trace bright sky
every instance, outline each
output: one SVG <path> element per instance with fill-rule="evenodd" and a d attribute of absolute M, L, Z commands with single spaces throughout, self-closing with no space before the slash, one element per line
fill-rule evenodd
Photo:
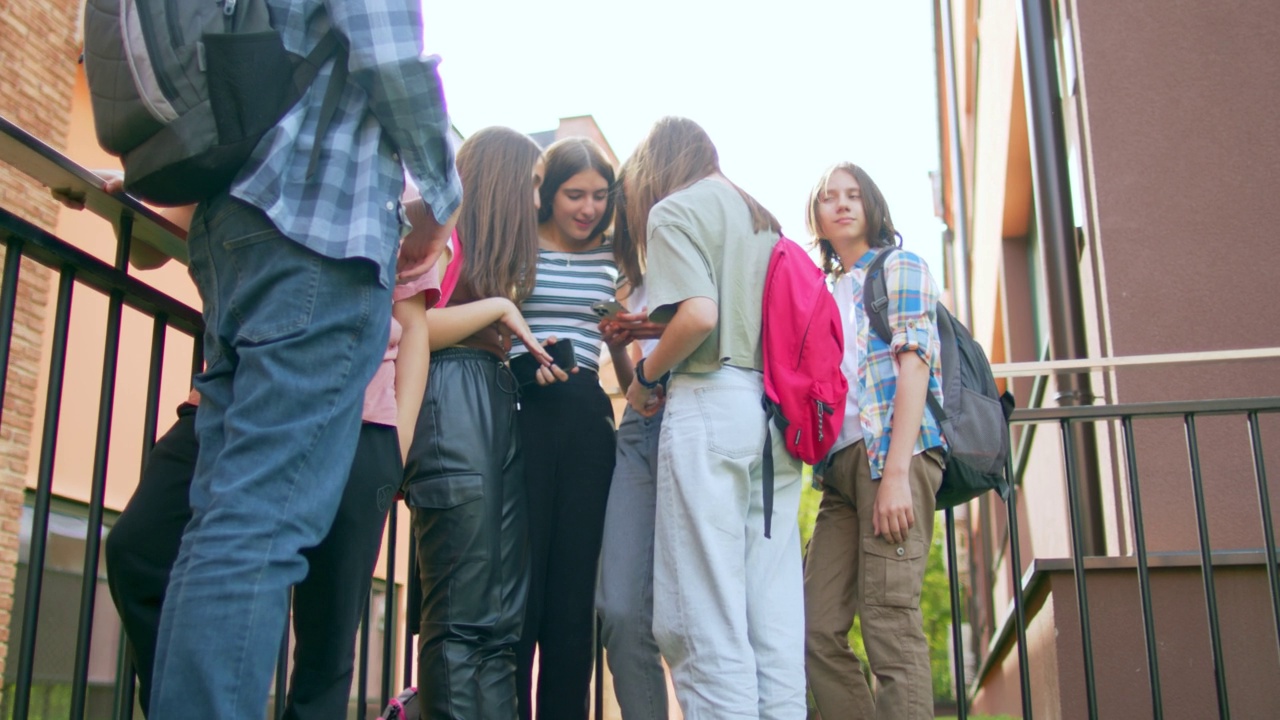
<path fill-rule="evenodd" d="M 599 0 L 595 2 L 509 0 L 425 2 L 426 52 L 442 55 L 441 72 L 453 122 L 465 136 L 487 125 L 505 125 L 527 133 L 555 129 L 560 117 L 592 114 L 620 159 L 627 157 L 659 116 L 680 114 L 701 123 L 716 144 L 725 174 L 776 213 L 789 237 L 805 242 L 804 212 L 809 190 L 828 164 L 847 159 L 865 167 L 884 192 L 906 247 L 921 253 L 940 278 L 942 224 L 934 216 L 930 173 L 939 167 L 932 4 L 923 0 L 783 0 L 776 2 L 713 0 Z"/>

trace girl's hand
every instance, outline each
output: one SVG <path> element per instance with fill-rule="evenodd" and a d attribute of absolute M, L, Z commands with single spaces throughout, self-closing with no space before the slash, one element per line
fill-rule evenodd
<path fill-rule="evenodd" d="M 498 321 L 510 330 L 538 360 L 541 365 L 548 366 L 552 364 L 552 358 L 535 338 L 516 305 L 506 298 L 499 298 L 504 305 L 503 314 L 499 317 Z"/>
<path fill-rule="evenodd" d="M 651 389 L 645 387 L 637 380 L 633 380 L 627 392 L 627 400 L 632 409 L 644 417 L 652 417 L 665 405 L 665 395 L 660 385 Z"/>
<path fill-rule="evenodd" d="M 661 337 L 666 327 L 666 323 L 656 323 L 648 320 L 647 308 L 634 313 L 620 313 L 615 316 L 614 322 L 619 329 L 627 331 L 632 339 L 656 339 Z"/>
<path fill-rule="evenodd" d="M 617 352 L 632 342 L 633 338 L 630 331 L 619 324 L 616 319 L 611 318 L 607 318 L 600 321 L 598 328 L 602 334 L 602 339 L 607 345 L 611 352 Z"/>
<path fill-rule="evenodd" d="M 894 473 L 886 471 L 879 484 L 873 508 L 873 532 L 892 544 L 900 544 L 906 540 L 908 532 L 915 522 L 911 490 L 908 477 L 905 472 Z"/>
<path fill-rule="evenodd" d="M 535 380 L 538 385 L 545 386 L 558 382 L 564 382 L 568 380 L 569 376 L 566 372 L 557 365 L 553 363 L 549 365 L 543 365 L 538 368 L 535 375 Z M 557 339 L 554 335 L 549 337 L 542 343 L 543 347 L 557 343 Z M 577 373 L 577 368 L 575 367 L 570 370 L 571 373 Z"/>

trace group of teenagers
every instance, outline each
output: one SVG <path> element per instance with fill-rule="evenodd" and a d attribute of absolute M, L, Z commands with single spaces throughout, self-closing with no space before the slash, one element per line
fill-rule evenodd
<path fill-rule="evenodd" d="M 878 252 L 901 243 L 883 196 L 865 170 L 846 162 L 828 168 L 810 191 L 807 220 L 843 320 L 848 393 L 841 436 L 817 475 L 823 497 L 803 568 L 798 523 L 802 468 L 775 432 L 767 449 L 760 334 L 763 280 L 781 226 L 767 209 L 723 175 L 712 139 L 691 119 L 661 118 L 618 171 L 591 140 L 569 137 L 543 150 L 525 134 L 501 127 L 480 129 L 453 150 L 434 58 L 421 57 L 421 10 L 416 2 L 365 0 L 287 3 L 278 28 L 289 48 L 305 52 L 331 23 L 347 41 L 350 71 L 327 132 L 316 137 L 316 118 L 331 93 L 310 92 L 266 135 L 231 187 L 186 212 L 190 268 L 204 311 L 203 367 L 175 425 L 152 448 L 139 487 L 106 539 L 108 583 L 131 646 L 144 711 L 150 718 L 260 718 L 291 607 L 295 644 L 285 718 L 347 717 L 357 635 L 389 510 L 401 497 L 411 510 L 419 582 L 417 688 L 421 718 L 587 718 L 597 617 L 624 719 L 667 718 L 666 660 L 685 719 L 805 718 L 807 687 L 823 718 L 932 718 L 932 685 L 919 602 L 946 442 L 925 406 L 929 393 L 941 401 L 935 282 L 919 256 L 899 249 L 884 263 L 891 342 L 870 333 L 861 295 L 867 265 Z M 628 403 L 619 425 L 597 372 L 607 351 Z M 846 639 L 859 615 L 875 692 Z M 773 465 L 772 534 L 765 536 L 764 453 Z M 549 346 L 571 340 L 574 362 L 554 361 Z M 526 353 L 536 370 L 526 379 L 512 369 Z"/>
<path fill-rule="evenodd" d="M 293 592 L 295 651 L 286 717 L 345 717 L 354 669 L 354 645 L 389 509 L 399 492 L 410 507 L 421 589 L 418 689 L 423 718 L 521 718 L 549 719 L 587 718 L 597 613 L 620 709 L 627 720 L 668 717 L 665 657 L 686 718 L 803 718 L 809 686 L 823 718 L 931 717 L 933 687 L 918 607 L 942 463 L 942 437 L 925 408 L 925 392 L 939 394 L 938 335 L 931 322 L 938 290 L 918 255 L 898 251 L 886 264 L 894 342 L 870 334 L 861 301 L 862 268 L 897 238 L 884 197 L 864 169 L 844 162 L 824 171 L 810 194 L 807 218 L 844 323 L 848 394 L 843 430 L 819 478 L 824 494 L 802 576 L 798 520 L 801 468 L 775 433 L 773 537 L 765 538 L 761 457 L 765 434 L 760 337 L 762 280 L 780 227 L 773 215 L 721 173 L 716 149 L 702 127 L 684 118 L 661 119 L 617 174 L 603 151 L 588 138 L 561 139 L 543 151 L 528 136 L 500 126 L 479 130 L 456 153 L 464 198 L 455 228 L 424 274 L 395 284 L 388 348 L 366 391 L 355 457 L 332 525 L 320 543 L 303 551 L 309 571 Z M 149 698 L 161 607 L 191 509 L 187 499 L 200 452 L 195 423 L 200 396 L 195 390 L 152 451 L 138 490 L 107 538 L 108 581 L 134 651 L 144 709 Z M 576 366 L 566 371 L 542 356 L 533 382 L 520 383 L 507 362 L 567 337 L 572 342 Z M 597 372 L 607 351 L 628 403 L 619 426 Z M 875 700 L 846 639 L 857 613 L 879 690 Z M 619 302 L 603 320 L 597 309 Z"/>

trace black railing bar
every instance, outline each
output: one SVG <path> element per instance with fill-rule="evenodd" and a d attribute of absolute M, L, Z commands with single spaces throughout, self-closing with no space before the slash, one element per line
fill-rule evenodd
<path fill-rule="evenodd" d="M 1122 441 L 1125 447 L 1127 478 L 1129 493 L 1131 518 L 1140 597 L 1144 628 L 1144 634 L 1148 665 L 1148 671 L 1154 720 L 1162 720 L 1163 712 L 1158 659 L 1158 642 L 1155 630 L 1154 615 L 1143 518 L 1132 417 L 1122 419 Z"/>
<path fill-rule="evenodd" d="M 1070 518 L 1073 572 L 1075 580 L 1085 676 L 1085 683 L 1088 717 L 1092 720 L 1099 718 L 1098 711 L 1094 662 L 1092 648 L 1091 628 L 1084 560 L 1085 554 L 1084 541 L 1079 531 L 1081 524 L 1080 491 L 1076 463 L 1074 432 L 1070 421 L 1063 419 L 1060 424 L 1066 475 L 1066 487 Z"/>
<path fill-rule="evenodd" d="M 84 208 L 116 225 L 123 217 L 137 217 L 131 232 L 134 237 L 184 263 L 187 257 L 185 243 L 180 239 L 185 235 L 184 231 L 137 200 L 125 194 L 109 195 L 102 191 L 104 179 L 79 165 L 0 114 L 0 160 L 6 163 L 49 188 L 64 189 L 74 194 L 83 194 Z"/>
<path fill-rule="evenodd" d="M 150 453 L 157 439 L 157 429 L 159 422 L 160 387 L 162 378 L 167 328 L 167 315 L 157 315 L 154 319 L 151 339 L 147 386 L 144 414 L 142 461 L 140 468 L 145 468 Z"/>
<path fill-rule="evenodd" d="M 52 268 L 67 266 L 76 267 L 78 281 L 106 295 L 115 289 L 125 292 L 125 304 L 148 315 L 163 313 L 170 315 L 175 328 L 192 335 L 201 332 L 200 312 L 163 293 L 141 279 L 133 277 L 92 255 L 73 246 L 0 207 L 0 237 L 11 234 L 25 240 L 24 254 L 39 263 Z"/>
<path fill-rule="evenodd" d="M 1063 420 L 1083 421 L 1094 420 L 1117 420 L 1127 416 L 1135 418 L 1178 417 L 1191 413 L 1202 415 L 1240 414 L 1251 412 L 1280 412 L 1280 397 L 1256 397 L 1185 401 L 1059 407 L 1051 408 L 1025 408 L 1015 409 L 1011 418 L 1011 424 L 1026 423 L 1055 422 Z"/>
<path fill-rule="evenodd" d="M 63 268 L 60 277 L 54 323 L 41 452 L 38 470 L 28 564 L 28 576 L 13 709 L 13 720 L 28 720 L 34 660 L 52 490 L 53 473 L 60 413 L 75 272 L 74 268 Z"/>
<path fill-rule="evenodd" d="M 1036 432 L 1037 424 L 1027 424 L 1020 436 L 1016 453 L 1016 469 L 1010 476 L 1012 482 L 1019 483 L 1024 476 L 1030 460 L 1032 445 Z M 1027 408 L 1040 408 L 1043 404 L 1048 386 L 1048 378 L 1043 376 L 1035 379 L 1032 390 L 1032 397 L 1027 404 Z"/>
<path fill-rule="evenodd" d="M 275 671 L 275 691 L 273 717 L 277 720 L 282 720 L 285 713 L 287 697 L 289 693 L 288 681 L 289 675 L 289 645 L 292 611 L 292 591 L 290 591 L 286 616 L 286 621 L 280 644 Z"/>
<path fill-rule="evenodd" d="M 1221 635 L 1211 555 L 1211 548 L 1205 503 L 1197 434 L 1194 414 L 1187 414 L 1184 418 L 1201 558 L 1201 571 L 1204 588 L 1220 720 L 1227 720 L 1230 716 L 1225 670 L 1225 662 L 1221 642 Z"/>
<path fill-rule="evenodd" d="M 91 474 L 91 487 L 81 588 L 80 611 L 72 683 L 71 718 L 78 720 L 84 717 L 86 700 L 95 603 L 97 595 L 97 583 L 104 501 L 117 375 L 122 312 L 122 294 L 117 290 L 111 294 L 108 305 L 107 322 L 95 442 L 95 454 Z"/>
<path fill-rule="evenodd" d="M 954 508 L 946 508 L 944 512 L 944 524 L 948 569 L 952 641 L 954 650 L 953 670 L 956 690 L 955 694 L 957 705 L 957 720 L 966 720 L 968 715 L 967 687 L 964 670 L 964 646 L 961 628 L 962 624 L 961 609 L 960 584 L 958 572 L 958 558 L 956 550 L 956 539 L 954 513 Z"/>
<path fill-rule="evenodd" d="M 1019 674 L 1023 720 L 1032 720 L 1033 714 L 1032 690 L 1030 680 L 1030 667 L 1026 631 L 1025 597 L 1021 591 L 1012 593 L 1013 607 L 1018 646 Z M 1012 579 L 1017 585 L 1021 572 L 1020 536 L 1018 523 L 1017 484 L 1011 484 L 1009 498 L 1005 504 L 1007 515 L 1007 529 L 1009 540 Z M 1010 470 L 1007 463 L 1006 474 Z"/>
<path fill-rule="evenodd" d="M 419 573 L 417 567 L 417 549 L 412 533 L 408 544 L 407 559 L 406 596 L 406 616 L 403 653 L 403 687 L 417 686 L 413 665 L 416 649 L 412 628 L 417 625 L 418 621 L 415 616 L 421 613 L 420 600 L 418 596 Z"/>
<path fill-rule="evenodd" d="M 384 573 L 385 578 L 384 615 L 382 629 L 382 667 L 379 709 L 385 708 L 393 695 L 394 663 L 394 644 L 396 636 L 395 594 L 398 514 L 399 504 L 393 500 L 389 509 L 386 527 L 386 546 Z"/>
<path fill-rule="evenodd" d="M 118 634 L 118 645 L 116 675 L 113 697 L 113 707 L 112 720 L 132 720 L 134 699 L 134 662 L 132 648 L 122 625 Z"/>
<path fill-rule="evenodd" d="M 9 238 L 6 243 L 6 255 L 0 289 L 0 368 L 8 369 L 10 354 L 13 324 L 16 311 L 16 302 L 22 254 L 24 243 L 19 238 Z M 7 372 L 0 372 L 0 420 L 3 416 L 3 403 L 7 390 Z"/>
<path fill-rule="evenodd" d="M 371 614 L 371 592 L 366 594 L 363 604 L 362 620 L 360 624 L 358 657 L 357 688 L 357 718 L 367 717 L 368 711 L 368 697 L 369 649 Z"/>
<path fill-rule="evenodd" d="M 1252 360 L 1280 359 L 1280 347 L 1265 348 L 1248 348 L 1221 350 L 1065 360 L 991 364 L 993 375 L 998 378 L 1029 377 L 1049 375 L 1064 375 L 1144 367 L 1164 367 L 1178 365 L 1245 361 Z"/>
<path fill-rule="evenodd" d="M 1252 412 L 1248 417 L 1248 421 L 1255 466 L 1255 475 L 1257 483 L 1267 565 L 1267 572 L 1271 591 L 1270 596 L 1274 618 L 1274 626 L 1277 633 L 1277 647 L 1280 651 L 1280 578 L 1278 574 L 1276 545 L 1262 443 L 1257 414 Z"/>

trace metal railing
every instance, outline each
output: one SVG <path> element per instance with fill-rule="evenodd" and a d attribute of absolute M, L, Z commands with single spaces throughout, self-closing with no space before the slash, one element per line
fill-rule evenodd
<path fill-rule="evenodd" d="M 1017 504 L 1027 466 L 1027 442 L 1010 459 L 1007 471 L 1014 480 L 1012 497 L 1003 505 L 1007 524 L 1001 545 L 1007 548 L 1007 561 L 1012 577 L 1011 607 L 990 645 L 972 684 L 966 682 L 964 662 L 954 662 L 959 718 L 966 718 L 971 699 L 1002 654 L 1016 650 L 1022 717 L 1033 718 L 1032 690 L 1027 605 L 1037 591 L 1045 572 L 1070 570 L 1074 583 L 1084 674 L 1083 704 L 1090 718 L 1100 717 L 1087 577 L 1091 570 L 1132 569 L 1137 575 L 1151 713 L 1158 720 L 1164 716 L 1164 700 L 1160 683 L 1159 646 L 1153 602 L 1152 567 L 1180 566 L 1200 570 L 1209 640 L 1206 650 L 1211 655 L 1218 717 L 1231 717 L 1218 595 L 1214 575 L 1215 565 L 1264 565 L 1276 655 L 1265 660 L 1271 662 L 1280 656 L 1280 586 L 1275 535 L 1267 481 L 1260 416 L 1280 412 L 1280 397 L 1024 409 L 1016 410 L 1011 420 L 1014 427 L 1056 424 L 1060 432 L 1062 468 L 1071 550 L 1069 560 L 1034 560 L 1025 574 Z M 1160 418 L 1178 418 L 1183 422 L 1190 494 L 1193 503 L 1198 551 L 1190 558 L 1148 553 L 1134 423 Z M 1239 431 L 1249 438 L 1263 547 L 1247 552 L 1227 552 L 1211 544 L 1197 420 L 1223 415 L 1240 417 Z M 1099 423 L 1117 423 L 1128 514 L 1132 553 L 1087 557 L 1080 535 L 1079 470 L 1074 464 L 1075 426 Z M 1280 349 L 1269 349 L 993 366 L 996 375 L 1007 377 L 1104 370 L 1126 367 L 1278 358 Z M 963 638 L 960 629 L 965 620 L 957 553 L 956 517 L 949 509 L 945 518 L 955 658 L 963 658 Z M 996 583 L 994 575 L 974 580 L 967 597 L 974 597 L 979 585 Z M 993 497 L 979 502 L 1000 503 Z M 986 569 L 994 574 L 995 563 Z"/>

